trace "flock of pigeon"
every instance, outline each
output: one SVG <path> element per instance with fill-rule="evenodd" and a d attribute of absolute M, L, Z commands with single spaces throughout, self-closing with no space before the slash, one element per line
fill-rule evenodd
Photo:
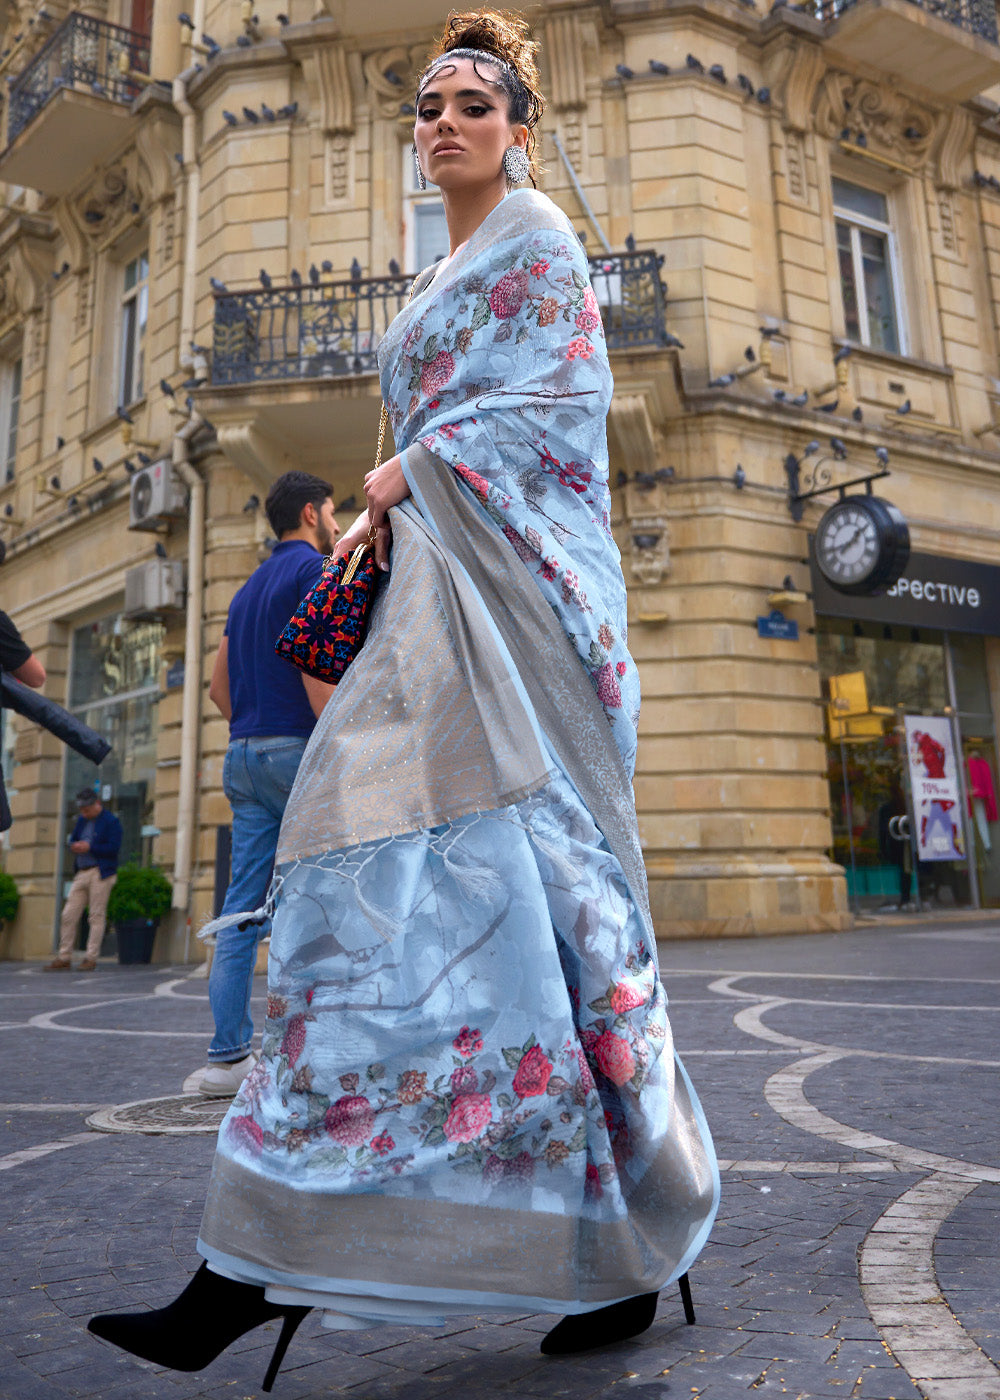
<path fill-rule="evenodd" d="M 649 59 L 649 70 L 654 75 L 664 77 L 683 72 L 704 75 L 725 86 L 729 81 L 722 64 L 717 63 L 707 66 L 693 54 L 687 53 L 684 68 L 671 69 L 669 65 L 654 59 Z M 747 98 L 754 98 L 764 106 L 770 102 L 771 93 L 768 87 L 755 88 L 750 79 L 744 73 L 738 73 L 735 82 Z M 638 76 L 635 70 L 622 62 L 616 65 L 616 73 L 625 85 Z M 751 8 L 755 8 L 755 0 L 741 0 Z"/>

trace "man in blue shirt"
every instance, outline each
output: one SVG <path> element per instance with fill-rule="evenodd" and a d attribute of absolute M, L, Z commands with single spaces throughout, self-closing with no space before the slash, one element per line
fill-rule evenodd
<path fill-rule="evenodd" d="M 123 836 L 122 826 L 115 816 L 104 808 L 99 796 L 93 789 L 83 789 L 77 796 L 78 816 L 69 840 L 69 848 L 74 858 L 74 877 L 61 914 L 59 950 L 54 960 L 44 967 L 44 971 L 67 971 L 71 969 L 71 955 L 84 907 L 88 909 L 89 934 L 85 955 L 77 970 L 83 972 L 94 971 L 105 931 L 108 899 L 116 880 L 119 854 Z"/>
<path fill-rule="evenodd" d="M 333 687 L 310 677 L 275 655 L 275 641 L 305 594 L 315 585 L 339 534 L 330 484 L 304 472 L 294 471 L 279 477 L 268 494 L 264 510 L 279 543 L 233 598 L 210 685 L 209 696 L 230 723 L 230 740 L 224 761 L 223 786 L 232 808 L 232 874 L 221 914 L 256 910 L 263 903 L 271 876 L 282 816 L 306 743 Z M 249 1010 L 258 940 L 268 932 L 268 925 L 226 926 L 217 936 L 209 982 L 209 994 L 215 1025 L 205 1072 L 187 1082 L 204 1095 L 234 1095 L 256 1060 L 251 1050 L 253 1026 Z"/>

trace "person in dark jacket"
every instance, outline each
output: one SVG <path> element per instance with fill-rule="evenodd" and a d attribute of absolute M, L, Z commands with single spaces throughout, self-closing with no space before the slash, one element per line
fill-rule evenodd
<path fill-rule="evenodd" d="M 106 810 L 97 794 L 92 789 L 84 789 L 77 795 L 78 817 L 69 840 L 69 849 L 74 854 L 75 875 L 61 914 L 59 951 L 53 961 L 46 965 L 45 971 L 71 970 L 71 955 L 83 909 L 89 909 L 89 934 L 85 956 L 78 966 L 77 971 L 92 971 L 96 969 L 98 956 L 105 931 L 108 899 L 116 879 L 119 853 L 123 836 L 121 824 L 113 814 Z"/>

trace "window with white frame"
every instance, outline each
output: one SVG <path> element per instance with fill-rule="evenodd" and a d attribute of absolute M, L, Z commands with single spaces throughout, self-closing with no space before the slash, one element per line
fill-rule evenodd
<path fill-rule="evenodd" d="M 426 191 L 420 190 L 416 178 L 415 162 L 411 150 L 407 147 L 403 156 L 403 210 L 405 266 L 408 272 L 418 273 L 449 253 L 450 244 L 443 203 L 436 188 L 429 185 Z"/>
<path fill-rule="evenodd" d="M 3 476 L 4 483 L 14 480 L 20 408 L 22 377 L 22 360 L 4 362 L 0 368 L 0 442 L 2 446 L 4 465 Z"/>
<path fill-rule="evenodd" d="M 887 196 L 881 192 L 833 178 L 833 192 L 837 253 L 847 338 L 870 348 L 900 354 L 907 353 L 898 261 Z"/>
<path fill-rule="evenodd" d="M 124 266 L 120 317 L 119 386 L 118 404 L 126 406 L 141 398 L 144 391 L 144 369 L 143 360 L 145 335 L 148 315 L 149 273 L 148 252 L 143 251 Z"/>

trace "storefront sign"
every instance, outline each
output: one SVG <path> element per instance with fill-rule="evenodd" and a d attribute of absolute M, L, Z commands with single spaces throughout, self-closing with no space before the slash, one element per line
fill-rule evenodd
<path fill-rule="evenodd" d="M 817 614 L 914 627 L 924 627 L 957 632 L 1000 636 L 1000 567 L 977 562 L 912 552 L 903 576 L 886 594 L 873 597 L 843 595 L 828 584 L 816 565 L 812 541 L 810 537 L 810 558 L 814 606 Z"/>
<path fill-rule="evenodd" d="M 917 827 L 918 858 L 923 861 L 964 860 L 960 798 L 950 720 L 944 716 L 908 716 L 904 718 L 910 776 Z"/>

